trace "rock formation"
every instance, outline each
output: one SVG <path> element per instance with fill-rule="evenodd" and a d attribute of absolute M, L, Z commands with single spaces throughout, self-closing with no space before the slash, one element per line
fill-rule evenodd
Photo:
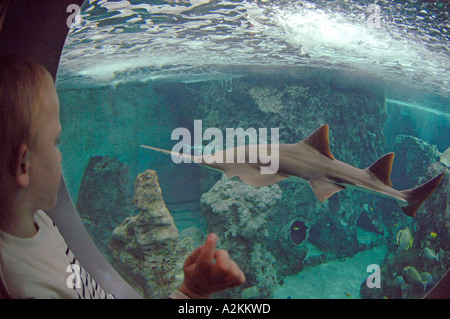
<path fill-rule="evenodd" d="M 308 253 L 308 249 L 306 245 L 309 235 L 309 225 L 299 217 L 288 222 L 281 230 L 279 234 L 278 244 L 276 248 L 271 250 L 276 257 L 278 266 L 278 274 L 281 276 L 291 275 L 295 274 L 303 269 L 303 261 Z"/>
<path fill-rule="evenodd" d="M 410 188 L 417 183 L 420 177 L 425 176 L 428 166 L 432 163 L 440 160 L 440 154 L 436 147 L 416 137 L 408 135 L 400 134 L 395 139 L 395 153 L 396 155 L 391 177 L 395 182 L 396 188 L 401 189 Z"/>
<path fill-rule="evenodd" d="M 449 173 L 446 173 L 439 186 L 424 203 L 414 219 L 403 216 L 389 215 L 395 223 L 391 224 L 387 238 L 389 253 L 388 257 L 382 267 L 381 271 L 384 275 L 384 282 L 380 290 L 371 289 L 361 286 L 361 295 L 365 298 L 381 298 L 385 296 L 389 298 L 422 298 L 443 275 L 450 266 L 450 184 Z M 439 154 L 435 146 L 415 137 L 406 135 L 400 135 L 395 138 L 396 146 L 396 168 L 402 175 L 400 182 L 411 187 L 417 186 L 442 172 L 446 167 L 440 160 Z M 412 230 L 413 245 L 406 251 L 396 245 L 396 233 L 407 226 Z M 411 280 L 411 272 L 404 272 L 405 269 L 414 270 L 413 274 L 418 273 L 422 279 L 418 282 Z"/>
<path fill-rule="evenodd" d="M 110 247 L 116 268 L 130 281 L 133 286 L 147 298 L 167 298 L 171 291 L 179 287 L 183 279 L 183 264 L 185 259 L 193 249 L 192 242 L 188 237 L 180 241 L 177 228 L 170 213 L 164 204 L 156 172 L 148 170 L 136 177 L 134 200 L 140 212 L 137 216 L 126 218 L 121 225 L 114 229 L 110 243 Z"/>
<path fill-rule="evenodd" d="M 271 217 L 277 214 L 276 205 L 281 198 L 281 191 L 278 185 L 274 185 L 258 188 L 247 185 L 237 179 L 222 178 L 206 193 L 202 196 L 201 201 L 205 217 L 207 221 L 208 232 L 216 232 L 219 236 L 219 247 L 229 251 L 231 258 L 235 260 L 246 275 L 247 281 L 244 286 L 218 294 L 218 297 L 228 298 L 232 297 L 243 298 L 270 298 L 278 281 L 277 270 L 277 261 L 268 248 L 275 235 L 268 222 Z"/>

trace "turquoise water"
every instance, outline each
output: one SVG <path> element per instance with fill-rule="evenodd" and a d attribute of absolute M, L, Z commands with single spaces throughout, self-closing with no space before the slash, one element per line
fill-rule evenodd
<path fill-rule="evenodd" d="M 359 168 L 367 167 L 388 152 L 396 152 L 391 178 L 396 189 L 412 188 L 448 168 L 450 156 L 446 151 L 450 145 L 449 2 L 443 1 L 433 3 L 418 1 L 378 1 L 374 8 L 369 1 L 86 1 L 82 7 L 79 22 L 72 27 L 64 47 L 57 78 L 57 87 L 61 104 L 63 171 L 72 198 L 87 228 L 104 254 L 145 297 L 154 298 L 170 284 L 175 284 L 183 277 L 179 262 L 188 250 L 200 244 L 207 232 L 217 232 L 221 247 L 227 249 L 247 275 L 247 283 L 242 287 L 219 294 L 219 298 L 413 298 L 424 296 L 450 265 L 449 182 L 447 173 L 440 186 L 424 204 L 415 218 L 405 217 L 394 200 L 353 190 L 345 190 L 320 203 L 306 183 L 282 183 L 255 189 L 235 179 L 223 180 L 220 173 L 192 164 L 174 164 L 170 157 L 141 148 L 142 144 L 170 150 L 180 140 L 170 138 L 176 128 L 185 128 L 194 134 L 194 120 L 202 120 L 204 130 L 215 127 L 225 133 L 227 128 L 279 128 L 281 143 L 297 143 L 325 123 L 330 126 L 330 150 L 336 158 Z M 137 271 L 140 260 L 126 261 L 117 252 L 117 227 L 127 219 L 143 212 L 134 202 L 136 177 L 148 169 L 157 173 L 163 199 L 179 232 L 171 241 L 175 257 L 154 254 L 161 267 L 144 275 Z M 369 264 L 380 265 L 381 288 L 367 288 Z M 397 233 L 409 227 L 414 243 L 407 251 L 397 245 Z M 308 226 L 306 239 L 294 244 L 292 226 L 297 219 Z M 140 254 L 150 254 L 131 237 L 124 238 Z M 419 283 L 405 269 L 413 266 L 422 277 Z M 164 271 L 172 276 L 158 281 Z"/>

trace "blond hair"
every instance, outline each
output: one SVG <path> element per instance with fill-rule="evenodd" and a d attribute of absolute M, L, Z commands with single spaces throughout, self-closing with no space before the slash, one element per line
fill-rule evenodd
<path fill-rule="evenodd" d="M 33 149 L 36 145 L 39 126 L 41 122 L 41 117 L 45 108 L 46 101 L 45 96 L 50 82 L 49 79 L 53 81 L 52 77 L 44 67 L 37 63 L 15 55 L 5 55 L 0 57 L 0 163 L 1 173 L 8 172 L 13 175 L 15 163 L 17 163 L 17 157 L 18 149 L 22 143 L 26 143 L 29 148 Z"/>

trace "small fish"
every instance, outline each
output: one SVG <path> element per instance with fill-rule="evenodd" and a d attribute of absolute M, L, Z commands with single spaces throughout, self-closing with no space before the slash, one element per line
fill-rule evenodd
<path fill-rule="evenodd" d="M 441 163 L 445 164 L 446 166 L 450 167 L 450 147 L 449 147 L 441 154 L 440 159 Z"/>
<path fill-rule="evenodd" d="M 432 238 L 436 238 L 437 237 L 437 233 L 433 232 L 431 232 L 430 235 Z"/>
<path fill-rule="evenodd" d="M 435 261 L 439 262 L 439 253 L 436 254 L 435 251 L 427 247 L 425 247 L 423 251 L 426 258 L 430 260 L 437 260 Z"/>
<path fill-rule="evenodd" d="M 430 284 L 433 283 L 433 279 L 432 275 L 428 272 L 422 272 L 421 275 L 422 281 L 428 283 L 426 284 Z"/>
<path fill-rule="evenodd" d="M 398 246 L 400 246 L 403 250 L 407 251 L 408 250 L 412 247 L 413 240 L 411 231 L 408 226 L 404 229 L 399 231 L 397 235 L 396 241 Z"/>
<path fill-rule="evenodd" d="M 427 287 L 433 284 L 434 281 L 432 275 L 428 272 L 422 272 L 421 275 L 422 280 L 424 288 L 424 294 L 425 292 Z"/>
<path fill-rule="evenodd" d="M 420 274 L 414 267 L 410 266 L 407 266 L 403 268 L 403 273 L 402 271 L 405 280 L 410 283 L 413 284 L 417 284 L 424 285 L 425 283 L 422 278 Z"/>

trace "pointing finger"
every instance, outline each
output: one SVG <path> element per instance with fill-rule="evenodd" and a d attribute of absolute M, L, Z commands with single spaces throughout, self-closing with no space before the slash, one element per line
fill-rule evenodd
<path fill-rule="evenodd" d="M 201 268 L 202 267 L 208 266 L 212 263 L 214 256 L 218 238 L 216 234 L 210 233 L 212 234 L 209 234 L 197 259 L 197 262 Z"/>

